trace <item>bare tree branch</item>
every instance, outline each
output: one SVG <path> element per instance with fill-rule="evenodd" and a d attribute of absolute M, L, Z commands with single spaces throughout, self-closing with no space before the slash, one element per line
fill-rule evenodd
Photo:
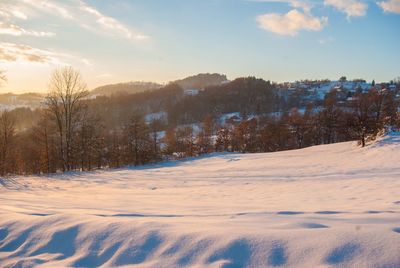
<path fill-rule="evenodd" d="M 2 82 L 6 82 L 7 80 L 7 76 L 6 78 L 5 72 L 4 70 L 0 70 L 0 86 L 4 83 Z"/>
<path fill-rule="evenodd" d="M 45 101 L 45 105 L 48 112 L 56 123 L 58 131 L 59 139 L 60 154 L 63 164 L 63 170 L 70 170 L 72 165 L 72 148 L 74 133 L 79 124 L 86 107 L 83 103 L 83 99 L 87 97 L 88 93 L 86 85 L 83 81 L 79 72 L 70 67 L 55 70 L 50 81 L 49 91 Z"/>

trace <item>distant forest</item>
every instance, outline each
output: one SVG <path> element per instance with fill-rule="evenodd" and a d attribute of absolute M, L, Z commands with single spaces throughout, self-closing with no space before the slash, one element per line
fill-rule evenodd
<path fill-rule="evenodd" d="M 0 116 L 0 175 L 37 174 L 119 167 L 127 165 L 141 165 L 165 160 L 196 156 L 214 152 L 236 152 L 245 153 L 268 152 L 303 148 L 309 146 L 354 140 L 358 140 L 361 147 L 389 129 L 399 127 L 398 99 L 399 83 L 391 82 L 392 88 L 384 84 L 372 86 L 368 91 L 359 89 L 351 94 L 340 89 L 331 89 L 322 100 L 304 98 L 304 92 L 300 90 L 288 95 L 274 83 L 253 77 L 239 78 L 232 81 L 215 81 L 210 85 L 188 94 L 184 86 L 175 83 L 136 93 L 124 93 L 91 97 L 79 72 L 69 67 L 54 71 L 50 83 L 49 90 L 40 109 L 20 108 L 2 112 Z M 343 93 L 347 98 L 343 102 Z"/>

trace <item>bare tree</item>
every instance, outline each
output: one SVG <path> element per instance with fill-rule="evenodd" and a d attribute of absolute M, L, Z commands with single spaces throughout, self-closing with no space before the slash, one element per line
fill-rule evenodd
<path fill-rule="evenodd" d="M 177 141 L 176 132 L 175 128 L 170 128 L 166 130 L 165 137 L 164 135 L 163 142 L 165 143 L 164 154 L 169 155 L 173 155 L 177 150 Z"/>
<path fill-rule="evenodd" d="M 217 132 L 216 134 L 217 136 L 215 144 L 215 150 L 218 151 L 232 151 L 232 145 L 231 147 L 232 141 L 232 131 L 230 128 L 226 127 L 221 127 Z"/>
<path fill-rule="evenodd" d="M 122 159 L 123 159 L 121 140 L 122 139 L 122 135 L 118 129 L 113 129 L 106 135 L 107 143 L 107 148 L 108 153 L 107 158 L 108 164 L 110 167 L 114 167 L 116 168 L 120 167 L 123 163 Z"/>
<path fill-rule="evenodd" d="M 2 176 L 6 174 L 11 171 L 9 168 L 13 166 L 12 159 L 12 144 L 15 138 L 15 121 L 8 111 L 4 111 L 0 116 L 0 173 Z"/>
<path fill-rule="evenodd" d="M 128 159 L 133 160 L 135 166 L 141 164 L 147 163 L 151 154 L 150 152 L 153 148 L 151 146 L 151 141 L 149 129 L 144 121 L 143 117 L 137 115 L 133 115 L 126 126 L 124 130 L 126 138 L 127 144 L 128 154 Z"/>
<path fill-rule="evenodd" d="M 159 132 L 161 131 L 162 127 L 162 122 L 159 120 L 153 120 L 149 125 L 151 139 L 152 144 L 153 152 L 152 152 L 154 160 L 158 160 L 161 158 L 160 153 L 160 143 Z"/>
<path fill-rule="evenodd" d="M 198 138 L 197 142 L 199 149 L 199 153 L 208 153 L 212 152 L 213 146 L 213 142 L 212 137 L 214 133 L 214 121 L 211 115 L 207 115 L 204 119 L 202 125 L 202 131 L 198 134 Z"/>
<path fill-rule="evenodd" d="M 288 118 L 288 123 L 290 131 L 295 141 L 296 147 L 298 149 L 302 148 L 304 144 L 304 140 L 307 126 L 303 115 L 299 112 L 297 108 L 293 108 Z"/>
<path fill-rule="evenodd" d="M 351 118 L 347 120 L 348 122 L 348 126 L 352 130 L 362 146 L 363 148 L 366 144 L 367 140 L 375 137 L 379 131 L 379 127 L 376 121 L 376 115 L 373 111 L 374 106 L 374 102 L 371 100 L 373 93 L 361 93 L 356 95 L 356 99 L 353 103 L 352 108 L 353 110 Z"/>
<path fill-rule="evenodd" d="M 54 162 L 54 159 L 51 159 L 51 153 L 54 142 L 53 141 L 55 126 L 49 122 L 49 117 L 45 111 L 41 111 L 41 117 L 38 123 L 32 129 L 31 137 L 30 138 L 34 141 L 32 146 L 36 147 L 36 157 L 38 161 L 39 159 L 40 165 L 40 171 L 46 173 L 50 173 L 52 170 L 51 166 L 51 162 Z"/>
<path fill-rule="evenodd" d="M 188 156 L 190 157 L 195 155 L 196 149 L 196 139 L 193 127 L 191 125 L 187 126 L 183 127 L 185 128 L 178 128 L 176 135 L 177 135 L 178 141 L 178 152 L 183 153 L 184 156 Z"/>
<path fill-rule="evenodd" d="M 45 105 L 49 114 L 56 124 L 58 129 L 60 155 L 64 171 L 72 169 L 72 148 L 74 136 L 73 134 L 78 126 L 86 107 L 83 101 L 88 94 L 86 85 L 83 81 L 79 72 L 70 67 L 55 70 L 51 78 L 49 88 L 49 92 L 45 100 Z"/>

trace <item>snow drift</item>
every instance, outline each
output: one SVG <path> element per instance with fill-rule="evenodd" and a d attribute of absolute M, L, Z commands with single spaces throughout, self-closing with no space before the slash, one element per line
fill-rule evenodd
<path fill-rule="evenodd" d="M 67 174 L 48 177 L 22 177 L 0 181 L 0 267 L 110 267 L 121 266 L 144 267 L 383 267 L 400 267 L 400 136 L 392 134 L 365 148 L 359 148 L 352 142 L 318 146 L 300 150 L 260 154 L 217 154 L 202 158 L 163 163 L 155 166 L 88 173 Z"/>

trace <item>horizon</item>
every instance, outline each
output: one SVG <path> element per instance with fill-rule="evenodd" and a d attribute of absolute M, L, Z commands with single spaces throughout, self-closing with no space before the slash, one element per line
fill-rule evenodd
<path fill-rule="evenodd" d="M 369 80 L 361 77 L 357 78 L 347 77 L 345 74 L 335 79 L 324 78 L 318 79 L 316 78 L 312 79 L 308 78 L 290 81 L 279 81 L 267 80 L 261 77 L 257 77 L 249 75 L 248 76 L 244 76 L 232 78 L 227 77 L 227 81 L 231 82 L 237 79 L 241 78 L 254 77 L 257 79 L 263 79 L 264 81 L 268 81 L 272 83 L 280 84 L 301 82 L 306 81 L 320 81 L 327 80 L 333 82 L 339 81 L 341 77 L 346 77 L 346 81 L 365 80 L 366 84 L 371 84 L 373 80 L 377 84 L 389 83 L 396 80 L 393 79 L 389 81 L 378 81 L 374 79 Z M 185 77 L 181 77 L 171 81 L 162 82 L 150 81 L 124 81 L 100 85 L 93 88 L 86 87 L 88 91 L 92 91 L 102 87 L 114 85 L 134 83 L 154 83 L 159 85 L 163 87 L 170 83 L 174 83 L 179 80 L 199 75 L 206 74 L 211 74 L 226 75 L 222 73 L 197 73 L 199 74 L 190 75 Z M 21 95 L 24 94 L 43 94 L 47 93 L 48 89 L 36 91 L 35 90 L 29 91 L 11 91 L 3 90 L 7 88 L 3 86 L 2 90 L 0 90 L 0 95 L 9 94 Z M 400 81 L 400 77 L 396 77 L 395 79 L 399 79 Z M 50 72 L 49 76 L 52 74 Z"/>
<path fill-rule="evenodd" d="M 344 75 L 351 79 L 364 79 L 368 81 L 387 82 L 400 76 L 400 69 L 396 63 L 400 60 L 397 45 L 400 40 L 397 27 L 400 23 L 400 3 L 395 0 L 370 1 L 366 0 L 353 0 L 346 5 L 342 0 L 311 1 L 305 0 L 245 0 L 229 1 L 225 0 L 193 1 L 170 1 L 168 6 L 158 7 L 159 1 L 128 1 L 120 0 L 107 3 L 95 0 L 79 0 L 57 1 L 27 0 L 9 1 L 0 2 L 0 70 L 6 71 L 7 81 L 0 88 L 1 93 L 46 92 L 50 75 L 54 69 L 68 65 L 80 70 L 90 89 L 109 84 L 123 83 L 127 81 L 146 81 L 164 84 L 198 73 L 224 73 L 229 79 L 252 76 L 278 83 L 292 81 L 320 79 L 335 80 Z"/>

